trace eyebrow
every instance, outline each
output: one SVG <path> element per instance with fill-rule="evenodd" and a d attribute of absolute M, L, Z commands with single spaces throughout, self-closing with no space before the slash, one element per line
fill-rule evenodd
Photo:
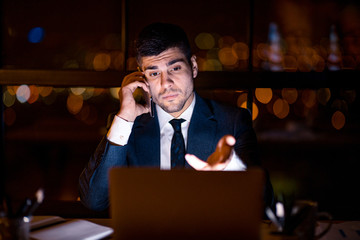
<path fill-rule="evenodd" d="M 172 60 L 165 65 L 170 66 L 176 63 L 180 62 L 184 62 L 186 61 L 182 58 L 180 58 Z M 155 66 L 151 65 L 147 67 L 144 69 L 144 71 L 149 70 L 159 69 L 158 68 L 158 66 Z"/>

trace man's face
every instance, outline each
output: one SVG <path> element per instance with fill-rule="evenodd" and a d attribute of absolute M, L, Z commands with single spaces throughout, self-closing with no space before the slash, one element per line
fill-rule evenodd
<path fill-rule="evenodd" d="M 176 48 L 171 48 L 155 56 L 141 57 L 141 63 L 142 69 L 149 84 L 152 97 L 154 102 L 167 112 L 171 114 L 172 116 L 177 117 L 190 105 L 194 96 L 193 89 L 194 88 L 193 79 L 198 73 L 195 55 L 191 59 L 192 67 L 188 62 L 184 54 L 179 50 L 181 49 L 174 47 Z"/>

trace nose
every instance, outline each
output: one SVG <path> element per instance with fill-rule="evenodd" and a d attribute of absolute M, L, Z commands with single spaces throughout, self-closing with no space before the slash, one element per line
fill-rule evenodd
<path fill-rule="evenodd" d="M 163 88 L 167 89 L 171 87 L 173 83 L 173 81 L 170 77 L 168 73 L 164 71 L 164 72 L 161 73 L 161 84 Z"/>

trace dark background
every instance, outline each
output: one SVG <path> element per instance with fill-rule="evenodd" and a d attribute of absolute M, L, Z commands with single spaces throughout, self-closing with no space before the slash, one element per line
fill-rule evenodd
<path fill-rule="evenodd" d="M 177 3 L 168 1 L 127 1 L 125 10 L 121 1 L 110 0 L 104 1 L 37 1 L 3 0 L 1 4 L 2 35 L 1 42 L 1 65 L 3 70 L 23 71 L 24 69 L 53 71 L 66 70 L 95 72 L 93 62 L 96 55 L 100 53 L 108 54 L 113 62 L 103 71 L 110 72 L 121 72 L 134 70 L 133 40 L 144 26 L 155 21 L 171 22 L 182 26 L 188 33 L 194 52 L 202 63 L 215 57 L 222 47 L 220 39 L 225 36 L 231 41 L 242 42 L 251 48 L 252 65 L 248 63 L 249 58 L 238 61 L 236 66 L 223 65 L 219 68 L 211 69 L 202 65 L 200 76 L 210 70 L 220 70 L 219 85 L 227 72 L 246 73 L 246 86 L 251 85 L 252 89 L 264 87 L 272 89 L 272 99 L 268 104 L 261 103 L 254 94 L 254 102 L 259 111 L 253 123 L 258 137 L 260 154 L 263 165 L 268 169 L 277 196 L 283 193 L 293 195 L 298 198 L 318 201 L 320 210 L 328 211 L 337 219 L 360 219 L 360 198 L 358 192 L 360 159 L 359 120 L 359 90 L 356 86 L 359 79 L 360 57 L 360 5 L 354 1 L 243 1 L 182 1 Z M 39 187 L 44 187 L 48 204 L 38 213 L 64 215 L 68 213 L 49 203 L 78 204 L 77 181 L 80 173 L 105 132 L 107 114 L 118 110 L 118 101 L 111 96 L 109 87 L 104 88 L 100 79 L 89 91 L 99 92 L 88 98 L 82 97 L 83 111 L 73 114 L 67 106 L 72 89 L 56 81 L 49 87 L 54 87 L 49 96 L 41 96 L 33 103 L 15 101 L 4 106 L 5 119 L 4 152 L 2 171 L 7 194 L 15 201 L 20 201 L 27 196 L 32 196 Z M 259 81 L 255 72 L 266 72 L 266 59 L 261 59 L 260 45 L 269 43 L 268 32 L 271 21 L 277 23 L 281 39 L 282 51 L 298 60 L 298 68 L 283 70 L 292 72 L 289 83 L 280 75 L 271 75 Z M 205 88 L 198 89 L 200 94 L 232 105 L 238 105 L 248 90 L 241 87 L 243 79 L 239 77 L 239 83 L 231 87 Z M 327 76 L 332 74 L 327 68 L 327 61 L 330 29 L 332 25 L 336 26 L 338 37 L 338 47 L 342 57 L 339 77 L 326 82 Z M 276 99 L 282 98 L 282 88 L 297 88 L 298 96 L 296 102 L 289 105 L 289 113 L 282 119 L 274 115 L 272 107 Z M 194 41 L 201 32 L 211 33 L 216 42 L 211 50 L 200 49 Z M 45 31 L 42 40 L 32 44 L 28 39 L 29 33 L 33 27 L 40 27 Z M 339 131 L 330 122 L 335 111 L 341 111 L 345 117 L 345 124 Z M 299 59 L 315 55 L 315 51 L 324 60 L 307 69 Z M 126 14 L 126 49 L 122 49 L 122 14 Z M 309 91 L 316 95 L 313 106 L 307 107 L 304 101 Z M 10 81 L 3 84 L 3 94 L 17 88 Z M 319 94 L 326 88 L 331 94 L 326 102 L 322 103 Z M 314 72 L 320 73 L 319 83 L 313 76 Z M 342 76 L 349 76 L 348 71 L 353 72 L 351 80 Z M 122 81 L 120 77 L 114 86 L 118 87 Z M 79 207 L 77 211 L 85 211 Z"/>

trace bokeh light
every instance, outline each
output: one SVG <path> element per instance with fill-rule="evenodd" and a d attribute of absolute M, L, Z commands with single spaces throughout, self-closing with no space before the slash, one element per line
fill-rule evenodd
<path fill-rule="evenodd" d="M 215 40 L 213 36 L 209 33 L 207 33 L 203 32 L 203 33 L 198 34 L 195 39 L 195 43 L 198 48 L 204 50 L 206 50 L 211 49 L 215 47 Z"/>
<path fill-rule="evenodd" d="M 93 60 L 93 66 L 94 70 L 99 71 L 105 71 L 110 67 L 111 61 L 111 57 L 108 53 L 104 53 L 103 52 L 96 54 Z"/>
<path fill-rule="evenodd" d="M 28 41 L 32 43 L 38 43 L 42 42 L 45 35 L 45 32 L 43 28 L 39 27 L 35 27 L 31 29 L 28 34 Z"/>
<path fill-rule="evenodd" d="M 331 92 L 329 88 L 321 88 L 317 90 L 317 99 L 319 103 L 325 106 L 328 102 L 329 101 L 331 96 Z"/>
<path fill-rule="evenodd" d="M 76 114 L 80 112 L 82 108 L 84 102 L 83 101 L 83 97 L 80 95 L 75 95 L 71 93 L 70 93 L 67 99 L 67 108 L 69 112 L 75 115 Z"/>
<path fill-rule="evenodd" d="M 288 116 L 290 109 L 289 105 L 287 101 L 280 98 L 279 98 L 274 102 L 273 107 L 273 114 L 280 119 L 283 119 Z"/>
<path fill-rule="evenodd" d="M 316 103 L 316 91 L 311 89 L 306 89 L 302 92 L 301 99 L 304 105 L 308 108 L 312 108 Z"/>
<path fill-rule="evenodd" d="M 30 89 L 28 85 L 21 85 L 21 87 L 20 85 L 18 89 L 17 87 L 16 94 L 16 98 L 17 98 L 19 102 L 24 103 L 30 98 Z"/>
<path fill-rule="evenodd" d="M 237 62 L 237 57 L 234 53 L 232 49 L 233 48 L 227 47 L 223 48 L 221 48 L 218 53 L 219 60 L 223 65 L 228 66 L 232 66 L 236 64 Z"/>
<path fill-rule="evenodd" d="M 262 103 L 265 104 L 269 103 L 271 101 L 273 94 L 272 89 L 270 88 L 256 88 L 255 91 L 255 95 L 257 100 Z"/>
<path fill-rule="evenodd" d="M 281 92 L 282 98 L 288 102 L 290 104 L 291 104 L 295 103 L 298 97 L 298 90 L 295 88 L 283 88 Z"/>
<path fill-rule="evenodd" d="M 204 66 L 204 71 L 222 71 L 222 65 L 220 61 L 216 59 L 207 59 L 204 63 L 203 68 Z"/>
<path fill-rule="evenodd" d="M 237 57 L 238 60 L 247 60 L 249 57 L 249 49 L 247 45 L 245 43 L 241 42 L 237 42 L 233 44 L 232 47 L 233 54 Z"/>
<path fill-rule="evenodd" d="M 75 88 L 70 88 L 70 91 L 75 95 L 80 95 L 84 93 L 86 89 L 87 88 L 77 87 Z"/>
<path fill-rule="evenodd" d="M 335 129 L 339 130 L 343 128 L 345 124 L 345 116 L 341 111 L 337 111 L 333 113 L 331 120 L 332 125 Z"/>
<path fill-rule="evenodd" d="M 12 92 L 8 90 L 10 89 L 7 89 L 3 94 L 3 103 L 6 107 L 10 107 L 15 103 L 16 99 L 15 95 L 10 93 Z"/>
<path fill-rule="evenodd" d="M 115 87 L 117 88 L 111 88 L 109 89 L 111 96 L 115 99 L 119 99 L 119 95 L 120 87 Z"/>
<path fill-rule="evenodd" d="M 237 99 L 237 105 L 238 107 L 247 109 L 247 101 L 248 93 L 244 92 L 241 92 Z M 259 110 L 256 104 L 253 101 L 252 108 L 252 120 L 254 120 L 258 117 L 259 113 Z"/>
<path fill-rule="evenodd" d="M 53 87 L 47 87 L 39 86 L 38 89 L 40 96 L 45 97 L 49 96 L 52 92 L 53 91 Z"/>
<path fill-rule="evenodd" d="M 39 97 L 39 93 L 38 89 L 35 85 L 31 85 L 30 87 L 29 85 L 30 92 L 30 96 L 28 100 L 26 101 L 31 104 L 36 102 L 37 101 Z"/>

